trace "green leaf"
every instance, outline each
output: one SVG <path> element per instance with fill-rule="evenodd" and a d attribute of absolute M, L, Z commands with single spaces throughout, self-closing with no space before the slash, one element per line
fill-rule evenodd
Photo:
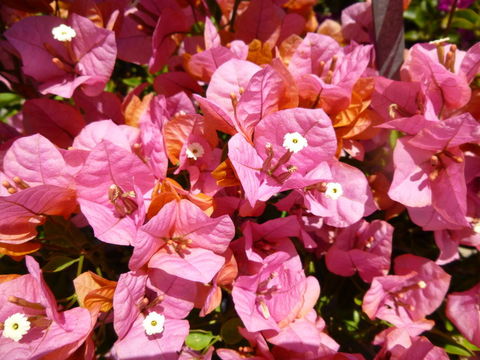
<path fill-rule="evenodd" d="M 480 22 L 480 14 L 477 14 L 474 10 L 470 9 L 460 9 L 455 12 L 454 18 L 461 18 L 466 20 L 474 24 Z"/>
<path fill-rule="evenodd" d="M 469 357 L 475 355 L 462 346 L 457 344 L 446 344 L 444 347 L 445 351 L 450 354 L 456 355 L 465 356 Z"/>
<path fill-rule="evenodd" d="M 475 345 L 471 343 L 466 339 L 462 336 L 454 336 L 453 339 L 458 343 L 467 349 L 475 352 L 480 351 L 480 348 Z"/>
<path fill-rule="evenodd" d="M 203 35 L 205 26 L 205 23 L 200 21 L 201 22 L 196 22 L 192 27 L 192 31 L 193 35 Z"/>
<path fill-rule="evenodd" d="M 397 130 L 392 130 L 390 133 L 389 138 L 389 142 L 392 149 L 394 149 L 398 138 L 400 138 L 401 133 Z"/>
<path fill-rule="evenodd" d="M 418 31 L 414 30 L 410 30 L 405 33 L 405 39 L 409 41 L 417 41 L 421 38 L 421 34 Z"/>
<path fill-rule="evenodd" d="M 445 318 L 444 323 L 445 327 L 447 331 L 451 332 L 455 329 L 452 323 L 446 319 Z"/>
<path fill-rule="evenodd" d="M 122 82 L 128 86 L 132 87 L 136 87 L 140 85 L 142 82 L 142 77 L 129 77 L 131 78 L 122 79 Z"/>
<path fill-rule="evenodd" d="M 0 111 L 0 121 L 4 122 L 9 118 L 15 115 L 19 111 L 16 109 L 11 107 L 10 110 L 8 107 L 4 107 L 4 109 L 1 109 L 0 110 L 7 110 L 6 112 Z M 1 108 L 1 105 L 0 107 Z"/>
<path fill-rule="evenodd" d="M 360 321 L 360 316 L 359 312 L 355 310 L 353 313 L 353 319 L 354 323 L 358 325 L 358 324 Z"/>
<path fill-rule="evenodd" d="M 346 320 L 344 322 L 346 326 L 347 331 L 349 332 L 353 332 L 358 331 L 358 327 L 356 323 L 354 321 Z"/>
<path fill-rule="evenodd" d="M 423 9 L 417 8 L 415 9 L 409 9 L 404 12 L 404 18 L 413 22 L 419 27 L 420 27 L 425 23 L 427 19 L 426 20 L 425 12 L 421 10 Z"/>
<path fill-rule="evenodd" d="M 453 28 L 457 28 L 469 30 L 473 30 L 475 28 L 475 24 L 468 21 L 468 20 L 460 18 L 455 18 L 452 20 L 451 27 Z"/>
<path fill-rule="evenodd" d="M 243 325 L 240 319 L 236 317 L 237 318 L 232 318 L 225 322 L 222 327 L 220 331 L 220 334 L 222 338 L 225 343 L 231 345 L 239 343 L 243 338 L 241 334 L 239 333 L 238 328 L 238 327 Z"/>
<path fill-rule="evenodd" d="M 198 351 L 200 351 L 208 347 L 215 336 L 210 332 L 206 332 L 199 330 L 194 330 L 190 332 L 185 341 L 186 345 L 192 349 Z"/>
<path fill-rule="evenodd" d="M 9 106 L 11 106 L 19 103 L 22 99 L 21 97 L 13 93 L 0 93 L 0 107 Z"/>
<path fill-rule="evenodd" d="M 113 80 L 109 80 L 106 84 L 104 90 L 106 92 L 115 92 L 115 90 L 116 86 L 114 81 Z"/>
<path fill-rule="evenodd" d="M 42 269 L 45 272 L 58 272 L 63 270 L 78 262 L 80 258 L 74 259 L 64 256 L 56 256 L 51 259 Z"/>

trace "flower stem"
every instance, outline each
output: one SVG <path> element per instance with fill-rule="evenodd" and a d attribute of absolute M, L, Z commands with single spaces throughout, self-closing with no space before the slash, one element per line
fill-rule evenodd
<path fill-rule="evenodd" d="M 448 18 L 447 26 L 445 30 L 445 33 L 449 33 L 448 32 L 450 28 L 453 17 L 454 14 L 457 7 L 458 0 L 454 0 L 451 7 Z"/>

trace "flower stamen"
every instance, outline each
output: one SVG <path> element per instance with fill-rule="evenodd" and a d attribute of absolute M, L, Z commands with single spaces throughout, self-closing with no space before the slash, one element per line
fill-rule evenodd
<path fill-rule="evenodd" d="M 108 196 L 109 200 L 114 206 L 116 214 L 121 218 L 131 214 L 138 209 L 138 205 L 135 200 L 136 196 L 135 192 L 131 191 L 127 192 L 123 190 L 116 184 L 112 184 L 108 191 Z"/>

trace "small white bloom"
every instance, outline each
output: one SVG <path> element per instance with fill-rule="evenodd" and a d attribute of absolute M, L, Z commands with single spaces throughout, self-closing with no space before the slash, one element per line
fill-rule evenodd
<path fill-rule="evenodd" d="M 4 327 L 3 332 L 3 336 L 11 339 L 17 342 L 21 340 L 24 335 L 27 334 L 31 327 L 28 318 L 25 314 L 21 313 L 15 313 L 6 319 L 3 325 Z"/>
<path fill-rule="evenodd" d="M 326 184 L 325 196 L 331 199 L 336 200 L 342 196 L 343 194 L 343 190 L 341 184 L 333 182 L 331 182 Z"/>
<path fill-rule="evenodd" d="M 52 29 L 52 34 L 54 38 L 55 39 L 59 41 L 71 41 L 76 35 L 76 33 L 74 29 L 69 26 L 62 24 Z"/>
<path fill-rule="evenodd" d="M 299 151 L 308 146 L 308 144 L 307 139 L 297 132 L 292 132 L 294 133 L 288 133 L 284 135 L 284 138 L 283 147 L 292 152 L 295 153 L 299 152 Z"/>
<path fill-rule="evenodd" d="M 187 146 L 186 153 L 187 158 L 191 158 L 195 160 L 196 160 L 204 155 L 204 149 L 201 144 L 194 142 L 196 143 L 192 143 Z"/>
<path fill-rule="evenodd" d="M 473 224 L 473 231 L 478 234 L 480 234 L 480 221 L 479 221 Z"/>
<path fill-rule="evenodd" d="M 425 289 L 427 286 L 426 282 L 422 280 L 419 280 L 417 284 L 420 289 Z"/>
<path fill-rule="evenodd" d="M 163 332 L 164 331 L 164 327 L 165 319 L 164 315 L 158 313 L 153 311 L 148 314 L 143 321 L 143 326 L 147 335 L 159 334 Z"/>

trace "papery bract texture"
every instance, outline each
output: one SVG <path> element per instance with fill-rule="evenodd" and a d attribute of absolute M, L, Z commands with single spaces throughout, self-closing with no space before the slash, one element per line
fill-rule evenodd
<path fill-rule="evenodd" d="M 101 93 L 113 70 L 116 54 L 116 46 L 114 32 L 97 27 L 88 19 L 73 13 L 67 21 L 68 25 L 75 30 L 76 34 L 72 41 L 61 42 L 54 39 L 52 35 L 52 29 L 63 24 L 62 19 L 48 16 L 34 16 L 23 19 L 6 32 L 6 37 L 21 54 L 23 62 L 23 71 L 37 80 L 40 84 L 40 91 L 45 94 L 53 94 L 70 98 L 77 87 L 81 86 L 84 93 L 92 97 Z"/>

